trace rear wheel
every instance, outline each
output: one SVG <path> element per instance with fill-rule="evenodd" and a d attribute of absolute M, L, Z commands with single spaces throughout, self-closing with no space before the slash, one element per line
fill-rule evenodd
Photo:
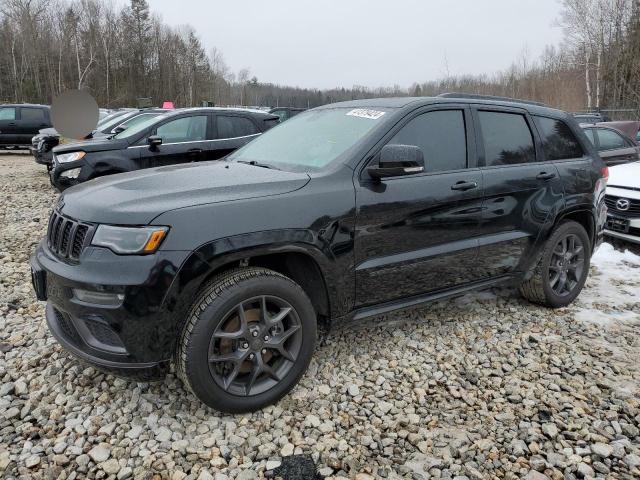
<path fill-rule="evenodd" d="M 590 263 L 591 244 L 587 233 L 582 225 L 573 221 L 567 221 L 560 225 L 547 241 L 542 254 L 532 276 L 521 284 L 520 291 L 523 296 L 532 302 L 555 308 L 563 307 L 571 303 L 579 294 L 583 287 L 587 277 Z"/>
<path fill-rule="evenodd" d="M 316 337 L 316 316 L 310 301 L 302 288 L 290 279 L 276 272 L 260 268 L 243 268 L 233 270 L 213 279 L 204 289 L 194 304 L 180 339 L 176 360 L 177 370 L 183 381 L 201 401 L 215 409 L 233 413 L 251 411 L 276 402 L 294 387 L 308 367 L 314 348 Z"/>

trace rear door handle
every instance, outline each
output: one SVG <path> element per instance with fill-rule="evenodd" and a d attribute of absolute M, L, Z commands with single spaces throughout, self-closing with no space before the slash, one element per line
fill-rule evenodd
<path fill-rule="evenodd" d="M 548 180 L 552 179 L 556 177 L 556 174 L 554 173 L 540 172 L 536 177 L 536 179 L 541 180 Z"/>
<path fill-rule="evenodd" d="M 12 122 L 7 125 L 9 126 L 16 126 L 16 123 L 14 122 Z"/>
<path fill-rule="evenodd" d="M 189 149 L 187 153 L 193 155 L 202 153 L 203 150 L 201 149 L 197 149 L 198 148 L 194 149 Z"/>
<path fill-rule="evenodd" d="M 477 188 L 478 186 L 477 182 L 471 182 L 461 181 L 451 186 L 451 190 L 465 191 L 468 190 Z"/>

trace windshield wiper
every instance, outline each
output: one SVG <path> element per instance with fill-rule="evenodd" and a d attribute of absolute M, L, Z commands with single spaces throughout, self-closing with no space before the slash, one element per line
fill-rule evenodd
<path fill-rule="evenodd" d="M 259 167 L 271 169 L 280 170 L 280 169 L 272 165 L 258 162 L 254 160 L 249 161 L 241 160 L 237 160 L 237 163 L 241 163 Z"/>

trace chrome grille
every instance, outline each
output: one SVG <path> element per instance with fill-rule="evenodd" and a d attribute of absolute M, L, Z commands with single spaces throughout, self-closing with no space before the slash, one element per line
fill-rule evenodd
<path fill-rule="evenodd" d="M 50 217 L 47 236 L 47 242 L 50 249 L 57 257 L 74 260 L 78 260 L 87 242 L 90 226 L 64 216 L 55 210 Z"/>
<path fill-rule="evenodd" d="M 626 217 L 632 218 L 636 218 L 640 217 L 640 200 L 631 199 L 624 197 L 609 195 L 605 195 L 605 201 L 608 211 L 613 214 Z M 619 199 L 623 199 L 629 202 L 629 208 L 622 210 L 617 205 Z"/>

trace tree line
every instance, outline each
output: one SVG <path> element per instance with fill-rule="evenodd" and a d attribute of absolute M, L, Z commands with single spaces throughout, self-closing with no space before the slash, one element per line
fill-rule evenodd
<path fill-rule="evenodd" d="M 640 0 L 563 0 L 562 16 L 557 20 L 564 32 L 564 42 L 558 46 L 550 46 L 537 58 L 532 58 L 525 49 L 508 69 L 491 75 L 446 75 L 442 79 L 417 82 L 408 87 L 399 86 L 372 88 L 357 85 L 324 90 L 286 86 L 260 81 L 246 68 L 233 73 L 225 61 L 223 52 L 214 47 L 207 51 L 194 29 L 188 26 L 176 28 L 165 24 L 158 15 L 151 12 L 146 0 L 131 0 L 128 5 L 120 7 L 98 0 L 0 0 L 0 101 L 49 103 L 60 92 L 72 88 L 87 88 L 102 107 L 135 106 L 140 98 L 151 98 L 153 104 L 158 105 L 165 100 L 173 101 L 177 106 L 196 106 L 201 104 L 312 107 L 338 101 L 384 96 L 427 96 L 449 91 L 506 96 L 535 100 L 570 111 L 584 110 L 617 109 L 616 117 L 638 118 L 640 111 Z"/>

